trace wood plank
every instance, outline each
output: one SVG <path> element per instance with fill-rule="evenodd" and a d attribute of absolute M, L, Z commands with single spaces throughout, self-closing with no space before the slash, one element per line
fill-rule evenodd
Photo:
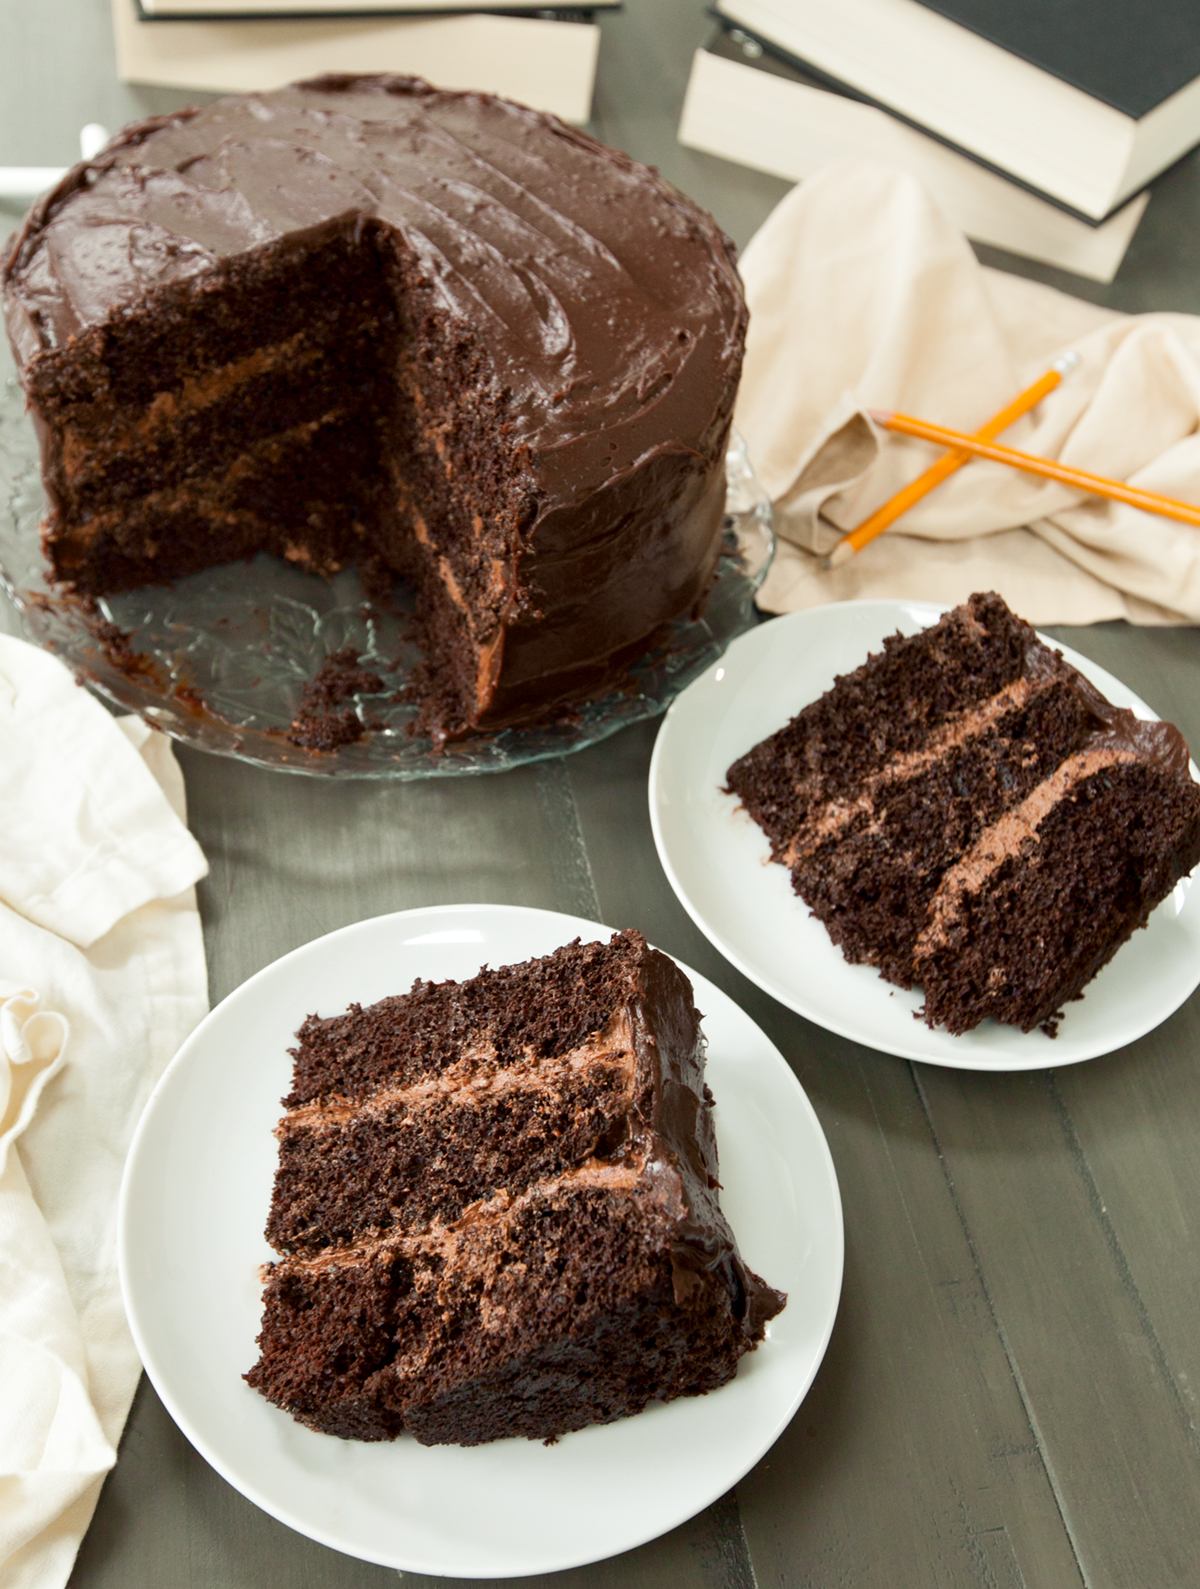
<path fill-rule="evenodd" d="M 148 1381 L 143 1378 L 113 1471 L 71 1577 L 69 1589 L 243 1589 L 296 1589 L 310 1585 L 330 1589 L 379 1589 L 402 1582 L 406 1589 L 480 1589 L 480 1581 L 424 1576 L 365 1563 L 310 1541 L 246 1501 L 197 1455 L 169 1417 Z M 491 1580 L 496 1589 L 754 1589 L 733 1496 L 723 1498 L 697 1518 L 639 1549 L 578 1570 L 514 1580 Z"/>
<path fill-rule="evenodd" d="M 1082 1580 L 974 1255 L 908 1064 L 821 1032 L 745 982 L 702 938 L 671 893 L 654 851 L 645 793 L 654 725 L 643 725 L 569 763 L 603 920 L 637 927 L 723 986 L 762 1025 L 791 1063 L 818 1111 L 839 1171 L 847 1229 L 847 1267 L 841 1307 L 827 1359 L 798 1416 L 761 1464 L 736 1488 L 757 1583 L 761 1585 L 884 1583 L 894 1589 L 943 1584 L 1072 1587 Z M 606 815 L 616 808 L 627 814 L 617 831 Z"/>
<path fill-rule="evenodd" d="M 69 1582 L 69 1589 L 265 1589 L 319 1585 L 333 1589 L 384 1589 L 397 1583 L 395 1571 L 360 1562 L 304 1538 L 247 1501 L 208 1466 L 179 1431 L 144 1375 L 120 1446 L 117 1466 L 110 1473 Z"/>
<path fill-rule="evenodd" d="M 503 775 L 400 783 L 282 775 L 184 748 L 180 753 L 188 785 L 189 823 L 213 868 L 200 887 L 212 996 L 217 1000 L 280 954 L 349 923 L 387 912 L 437 904 L 479 901 L 534 906 L 594 918 L 596 907 L 567 782 L 558 761 L 521 768 Z"/>
<path fill-rule="evenodd" d="M 1197 1396 L 1200 1391 L 1200 1337 L 1195 1326 L 1200 1284 L 1200 1082 L 1195 1058 L 1200 1052 L 1200 1003 L 1194 997 L 1167 1025 L 1135 1047 L 1082 1067 L 1059 1072 L 1054 1078 L 1053 1101 L 1079 1173 L 1088 1187 L 1092 1216 L 1100 1222 L 1111 1257 L 1115 1281 L 1134 1303 L 1143 1345 L 1167 1391 L 1167 1405 L 1173 1421 L 1182 1421 L 1191 1452 L 1193 1496 L 1200 1497 L 1200 1469 L 1197 1465 Z M 1200 1533 L 1200 1500 L 1193 1514 L 1192 1537 Z"/>
<path fill-rule="evenodd" d="M 527 905 L 595 918 L 597 906 L 569 780 L 561 760 L 539 764 L 500 776 L 400 784 L 284 776 L 184 749 L 179 752 L 188 785 L 190 826 L 213 863 L 201 893 L 212 994 L 218 1000 L 261 966 L 316 936 L 371 915 L 428 904 L 483 901 Z M 312 1582 L 357 1589 L 396 1580 L 395 1572 L 356 1561 L 299 1536 L 254 1507 L 213 1472 L 176 1429 L 144 1379 L 112 1474 L 71 1580 L 72 1589 L 169 1583 L 182 1589 L 244 1589 Z M 605 1564 L 521 1582 L 572 1589 L 616 1589 L 619 1585 L 752 1589 L 748 1560 L 734 1500 L 727 1499 L 662 1539 Z M 452 1589 L 457 1581 L 406 1574 L 404 1581 Z"/>
<path fill-rule="evenodd" d="M 1200 1354 L 1193 1323 L 1200 1290 L 1200 1078 L 1194 1058 L 1200 1046 L 1200 1001 L 1194 996 L 1175 1016 L 1141 1041 L 1102 1059 L 1030 1077 L 965 1077 L 924 1067 L 920 1087 L 984 1269 L 1090 1585 L 1115 1589 L 1194 1582 L 1200 1550 L 1200 1446 L 1196 1426 Z M 1126 625 L 1051 632 L 1102 663 L 1200 744 L 1200 704 L 1195 689 L 1200 640 L 1194 629 L 1143 630 L 1133 646 Z"/>
<path fill-rule="evenodd" d="M 842 1185 L 847 1227 L 847 1276 L 839 1324 L 815 1390 L 764 1465 L 739 1487 L 744 1523 L 759 1582 L 821 1583 L 834 1562 L 840 1582 L 914 1586 L 932 1583 L 1066 1586 L 1082 1581 L 990 1302 L 987 1274 L 980 1271 L 930 1136 L 908 1064 L 830 1039 L 814 1039 L 798 1025 L 787 1054 L 803 1064 L 802 1078 L 827 1129 Z"/>
<path fill-rule="evenodd" d="M 1198 1018 L 1190 1008 L 1157 1033 L 1117 1055 L 1063 1072 L 981 1076 L 921 1067 L 921 1088 L 1038 1436 L 1090 1589 L 1129 1589 L 1194 1583 L 1200 1551 L 1200 1459 L 1194 1419 L 1196 1248 L 1174 1269 L 1182 1247 L 1178 1225 L 1164 1238 L 1162 1214 L 1196 1191 L 1195 1146 L 1200 1126 L 1200 1087 L 1182 1069 L 1193 1068 Z M 1190 1176 L 1180 1177 L 1163 1147 L 1164 1127 L 1173 1114 L 1176 1147 L 1190 1142 Z"/>

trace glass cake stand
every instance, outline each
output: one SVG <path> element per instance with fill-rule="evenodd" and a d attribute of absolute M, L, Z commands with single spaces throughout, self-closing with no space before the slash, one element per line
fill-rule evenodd
<path fill-rule="evenodd" d="M 325 582 L 266 555 L 183 578 L 170 587 L 149 587 L 85 605 L 48 583 L 39 541 L 44 502 L 36 437 L 14 378 L 0 390 L 0 577 L 32 640 L 51 651 L 113 706 L 137 714 L 185 744 L 278 770 L 338 777 L 413 779 L 494 772 L 585 748 L 634 722 L 660 713 L 754 621 L 753 602 L 774 550 L 770 503 L 736 434 L 727 453 L 727 517 L 717 581 L 699 618 L 684 618 L 665 628 L 660 645 L 632 667 L 622 690 L 537 724 L 478 735 L 437 752 L 431 742 L 410 732 L 417 706 L 402 698 L 420 654 L 405 636 L 407 612 L 403 592 L 389 613 L 368 604 L 352 568 Z M 350 694 L 338 707 L 356 714 L 364 736 L 330 751 L 305 750 L 287 737 L 324 659 L 347 648 L 359 654 L 360 666 L 379 677 L 380 689 Z"/>

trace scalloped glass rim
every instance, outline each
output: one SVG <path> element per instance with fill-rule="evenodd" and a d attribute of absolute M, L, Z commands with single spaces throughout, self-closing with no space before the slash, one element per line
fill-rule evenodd
<path fill-rule="evenodd" d="M 626 688 L 577 709 L 567 718 L 477 736 L 436 753 L 431 742 L 408 733 L 416 706 L 396 701 L 419 655 L 402 636 L 404 609 L 383 616 L 368 609 L 354 569 L 326 583 L 269 556 L 208 570 L 168 586 L 125 593 L 99 602 L 102 615 L 126 635 L 146 667 L 133 675 L 117 667 L 104 651 L 85 615 L 48 585 L 39 544 L 44 505 L 37 440 L 12 378 L 0 394 L 0 577 L 32 640 L 60 657 L 90 687 L 122 710 L 134 712 L 190 746 L 277 770 L 324 776 L 412 779 L 494 772 L 583 749 L 634 722 L 657 715 L 754 622 L 753 600 L 775 552 L 770 503 L 749 462 L 743 441 L 732 433 L 727 456 L 726 547 L 703 615 L 670 624 L 661 645 L 631 667 Z M 328 654 L 350 645 L 383 681 L 382 692 L 352 696 L 347 703 L 365 724 L 378 724 L 362 739 L 330 752 L 307 752 L 285 738 L 301 704 L 301 693 Z"/>

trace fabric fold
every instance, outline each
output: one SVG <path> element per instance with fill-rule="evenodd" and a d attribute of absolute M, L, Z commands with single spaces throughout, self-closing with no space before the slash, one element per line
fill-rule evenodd
<path fill-rule="evenodd" d="M 101 704 L 81 688 L 64 689 L 65 668 L 48 654 L 8 636 L 0 636 L 0 707 L 4 736 L 0 770 L 0 898 L 29 920 L 86 949 L 123 917 L 152 899 L 168 897 L 195 883 L 207 869 L 198 845 L 166 803 L 150 769 Z"/>
<path fill-rule="evenodd" d="M 141 1369 L 121 1304 L 116 1264 L 117 1200 L 126 1151 L 142 1109 L 162 1069 L 206 1010 L 206 973 L 194 884 L 206 865 L 186 827 L 182 777 L 165 736 L 135 720 L 116 720 L 80 688 L 60 662 L 19 641 L 0 636 L 0 1385 L 0 1589 L 62 1589 L 118 1444 Z"/>
<path fill-rule="evenodd" d="M 40 1009 L 41 997 L 37 990 L 0 980 L 0 1176 L 4 1174 L 9 1146 L 31 1120 L 43 1087 L 61 1068 L 70 1025 L 60 1012 Z"/>
<path fill-rule="evenodd" d="M 735 417 L 756 471 L 774 502 L 781 551 L 760 596 L 760 605 L 777 612 L 853 597 L 916 598 L 956 605 L 977 588 L 994 588 L 1032 622 L 1083 623 L 1121 617 L 1144 623 L 1200 622 L 1200 529 L 1082 494 L 995 463 L 973 459 L 847 564 L 826 573 L 818 565 L 842 537 L 942 455 L 938 448 L 877 430 L 867 411 L 894 409 L 968 432 L 976 429 L 1070 350 L 1080 361 L 1060 386 L 1002 436 L 1006 444 L 1200 504 L 1200 317 L 1178 314 L 1122 315 L 981 265 L 915 177 L 865 161 L 841 161 L 817 174 L 784 198 L 747 248 L 741 266 L 751 313 L 745 369 Z"/>

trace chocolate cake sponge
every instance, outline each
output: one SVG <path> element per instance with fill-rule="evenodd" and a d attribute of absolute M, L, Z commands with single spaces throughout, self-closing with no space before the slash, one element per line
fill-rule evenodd
<path fill-rule="evenodd" d="M 130 126 L 35 205 L 2 264 L 3 307 L 26 398 L 39 432 L 48 505 L 43 541 L 54 581 L 82 598 L 158 583 L 267 551 L 324 576 L 356 562 L 375 593 L 398 575 L 413 582 L 423 651 L 420 727 L 438 740 L 527 721 L 615 686 L 670 622 L 694 609 L 712 585 L 723 538 L 725 448 L 747 321 L 732 245 L 710 218 L 646 167 L 543 114 L 485 95 L 437 90 L 413 78 L 331 76 Z"/>
<path fill-rule="evenodd" d="M 689 982 L 673 963 L 629 930 L 605 944 L 575 942 L 545 958 L 481 973 L 466 983 L 417 983 L 410 993 L 332 1018 L 310 1017 L 298 1033 L 293 1086 L 277 1133 L 281 1149 L 266 1237 L 281 1256 L 267 1274 L 259 1361 L 245 1378 L 268 1399 L 314 1429 L 346 1438 L 388 1441 L 406 1430 L 424 1444 L 476 1444 L 515 1435 L 544 1439 L 639 1412 L 651 1401 L 705 1393 L 726 1382 L 786 1300 L 746 1268 L 719 1207 L 712 1097 L 703 1083 L 703 1040 Z"/>
<path fill-rule="evenodd" d="M 875 965 L 890 982 L 924 989 L 926 1022 L 961 1034 L 986 1018 L 1054 1034 L 1061 1012 L 1200 859 L 1200 789 L 1190 777 L 1187 746 L 1173 725 L 1141 721 L 1110 703 L 994 594 L 978 594 L 919 635 L 886 639 L 884 648 L 729 768 L 728 786 L 770 838 L 772 858 L 789 867 L 794 887 L 851 962 Z"/>

